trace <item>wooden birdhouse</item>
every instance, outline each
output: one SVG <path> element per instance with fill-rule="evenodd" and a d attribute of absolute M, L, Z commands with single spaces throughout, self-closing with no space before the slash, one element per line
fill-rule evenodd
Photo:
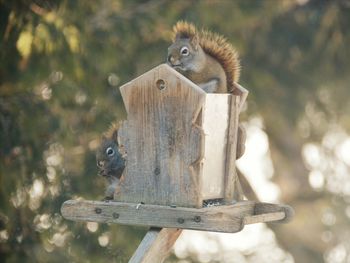
<path fill-rule="evenodd" d="M 207 94 L 192 82 L 164 63 L 124 85 L 120 88 L 128 116 L 119 133 L 120 144 L 125 146 L 127 154 L 127 167 L 120 188 L 115 195 L 115 201 L 163 205 L 174 205 L 186 207 L 202 207 L 204 200 L 213 199 L 224 199 L 232 201 L 235 172 L 229 166 L 234 167 L 235 145 L 241 97 L 229 94 Z"/>
<path fill-rule="evenodd" d="M 91 221 L 155 227 L 150 230 L 129 262 L 160 262 L 181 232 L 176 229 L 192 229 L 205 231 L 228 232 L 232 233 L 240 231 L 247 224 L 263 222 L 288 222 L 291 218 L 294 210 L 288 206 L 242 200 L 238 191 L 239 182 L 235 169 L 237 134 L 239 114 L 247 96 L 248 91 L 237 84 L 234 94 L 207 94 L 201 88 L 167 65 L 162 64 L 124 85 L 120 88 L 127 113 L 127 120 L 123 122 L 118 134 L 119 145 L 125 150 L 127 157 L 127 164 L 116 191 L 112 202 L 102 201 L 68 200 L 62 206 L 62 213 L 65 218 L 80 221 Z M 204 205 L 213 200 L 217 202 L 214 206 Z"/>

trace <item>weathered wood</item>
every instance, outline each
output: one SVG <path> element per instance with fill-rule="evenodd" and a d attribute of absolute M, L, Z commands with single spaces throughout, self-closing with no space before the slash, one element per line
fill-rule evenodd
<path fill-rule="evenodd" d="M 254 210 L 254 202 L 239 204 L 212 209 L 203 208 L 201 209 L 179 207 L 175 208 L 166 206 L 148 205 L 138 205 L 129 203 L 111 202 L 83 201 L 75 201 L 71 200 L 64 203 L 62 207 L 62 213 L 65 218 L 78 221 L 89 221 L 109 223 L 115 223 L 131 225 L 150 226 L 172 228 L 178 228 L 219 232 L 239 232 L 242 228 L 242 216 L 247 215 L 252 215 Z"/>
<path fill-rule="evenodd" d="M 242 185 L 237 173 L 237 171 L 235 168 L 234 173 L 235 173 L 234 176 L 233 180 L 235 180 L 234 184 L 233 199 L 234 200 L 238 202 L 244 200 L 244 193 Z M 255 200 L 250 200 L 253 201 L 257 201 Z M 227 203 L 227 200 L 226 201 Z"/>
<path fill-rule="evenodd" d="M 120 88 L 128 116 L 119 131 L 119 144 L 127 150 L 127 166 L 119 186 L 114 197 L 115 201 L 164 205 L 174 205 L 201 208 L 203 200 L 224 198 L 225 194 L 229 192 L 225 199 L 232 201 L 233 197 L 235 176 L 234 172 L 238 116 L 242 93 L 241 89 L 237 88 L 239 95 L 223 94 L 207 94 L 196 85 L 167 65 L 163 64 L 124 85 Z M 223 189 L 225 182 L 229 182 L 228 190 Z M 227 159 L 231 161 L 226 165 Z"/>
<path fill-rule="evenodd" d="M 239 108 L 239 113 L 241 112 L 245 102 L 249 93 L 249 91 L 237 83 L 234 83 L 234 89 L 233 94 L 238 96 L 240 97 L 239 102 L 239 103 L 238 110 Z"/>
<path fill-rule="evenodd" d="M 188 229 L 218 232 L 228 232 L 232 233 L 240 231 L 244 226 L 244 217 L 260 215 L 253 220 L 257 223 L 260 217 L 263 222 L 277 220 L 281 220 L 281 214 L 275 212 L 284 212 L 284 208 L 278 205 L 267 204 L 270 212 L 265 213 L 264 206 L 257 207 L 257 202 L 246 201 L 240 202 L 232 205 L 218 206 L 196 209 L 197 208 L 175 207 L 138 204 L 115 202 L 68 200 L 62 206 L 61 211 L 63 216 L 68 219 L 78 221 L 88 221 L 108 223 L 116 223 L 130 225 L 150 226 L 159 227 Z M 271 214 L 264 217 L 264 214 Z"/>
<path fill-rule="evenodd" d="M 248 95 L 248 91 L 237 83 L 234 83 L 233 97 L 231 96 L 229 125 L 227 150 L 226 161 L 225 189 L 225 195 L 224 199 L 226 203 L 230 203 L 234 200 L 238 201 L 242 201 L 244 198 L 242 187 L 237 176 L 235 163 L 236 159 L 237 140 L 238 128 L 239 114 L 242 109 Z"/>
<path fill-rule="evenodd" d="M 238 118 L 239 111 L 237 109 L 239 102 L 239 97 L 235 96 L 231 96 L 229 121 L 229 125 L 227 145 L 226 163 L 225 186 L 225 194 L 224 199 L 226 203 L 231 203 L 234 198 L 236 182 L 237 178 L 235 169 L 236 153 L 237 138 Z M 237 201 L 240 201 L 242 198 L 240 194 Z M 236 193 L 237 195 L 237 190 Z"/>
<path fill-rule="evenodd" d="M 274 223 L 287 223 L 291 221 L 294 216 L 294 210 L 291 206 L 285 205 L 278 205 L 267 203 L 263 203 L 257 202 L 254 209 L 254 214 L 258 215 L 261 214 L 267 214 L 279 212 L 283 212 L 285 216 L 279 220 L 278 221 L 274 221 Z"/>
<path fill-rule="evenodd" d="M 128 83 L 120 88 L 128 116 L 127 120 L 119 132 L 121 144 L 125 146 L 127 153 L 127 166 L 124 175 L 124 179 L 115 195 L 115 200 L 126 202 L 142 202 L 151 204 L 168 205 L 174 204 L 183 206 L 198 207 L 202 206 L 200 174 L 202 165 L 204 136 L 201 127 L 197 124 L 205 98 L 206 93 L 193 83 L 170 67 L 163 64 Z"/>
<path fill-rule="evenodd" d="M 274 213 L 270 213 L 258 215 L 248 216 L 244 218 L 244 224 L 251 224 L 267 222 L 279 220 L 283 220 L 285 217 L 285 213 L 283 212 L 272 212 Z"/>
<path fill-rule="evenodd" d="M 228 94 L 206 94 L 206 98 L 203 110 L 203 119 L 202 126 L 205 136 L 204 154 L 202 176 L 202 195 L 203 199 L 216 199 L 224 197 L 224 184 L 226 164 L 225 162 L 228 133 L 229 110 L 230 102 L 232 95 Z"/>
<path fill-rule="evenodd" d="M 150 230 L 148 231 L 130 260 L 129 259 L 129 263 L 159 263 L 163 262 L 166 257 L 168 256 L 172 247 L 183 230 L 179 229 L 161 228 L 150 228 Z"/>

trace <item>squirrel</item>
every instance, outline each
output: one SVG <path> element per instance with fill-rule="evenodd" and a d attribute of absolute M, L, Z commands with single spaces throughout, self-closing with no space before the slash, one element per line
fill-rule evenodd
<path fill-rule="evenodd" d="M 173 44 L 168 49 L 168 54 L 167 61 L 169 65 L 188 78 L 199 86 L 208 93 L 232 93 L 234 89 L 234 82 L 238 82 L 240 74 L 240 64 L 237 51 L 223 36 L 204 30 L 198 31 L 193 24 L 182 21 L 178 21 L 173 28 Z"/>
<path fill-rule="evenodd" d="M 198 31 L 193 24 L 183 21 L 178 21 L 173 28 L 173 43 L 168 47 L 167 64 L 189 79 L 201 88 L 208 93 L 233 93 L 235 88 L 235 82 L 238 82 L 241 68 L 238 53 L 234 47 L 229 43 L 225 37 L 206 30 Z M 238 159 L 244 154 L 245 148 L 246 133 L 243 126 L 239 123 L 237 138 L 236 159 Z M 238 179 L 242 181 L 247 191 L 250 192 L 247 197 L 251 199 L 257 199 L 256 195 L 246 178 L 242 179 L 243 175 L 239 172 L 240 175 Z"/>
<path fill-rule="evenodd" d="M 117 139 L 118 133 L 118 125 L 113 123 L 111 127 L 103 136 L 100 144 L 96 152 L 96 160 L 99 172 L 99 175 L 104 177 L 107 181 L 107 185 L 105 193 L 105 200 L 109 200 L 113 199 L 113 195 L 125 168 L 126 162 L 125 157 L 121 153 Z"/>
<path fill-rule="evenodd" d="M 168 49 L 167 63 L 173 68 L 192 81 L 208 93 L 232 93 L 235 87 L 234 83 L 238 82 L 241 70 L 238 53 L 235 49 L 223 36 L 204 30 L 198 31 L 193 24 L 182 21 L 178 21 L 173 28 L 173 42 Z M 245 148 L 245 139 L 246 137 L 245 130 L 242 125 L 239 125 L 238 130 L 237 140 L 236 159 L 238 159 L 244 154 Z"/>

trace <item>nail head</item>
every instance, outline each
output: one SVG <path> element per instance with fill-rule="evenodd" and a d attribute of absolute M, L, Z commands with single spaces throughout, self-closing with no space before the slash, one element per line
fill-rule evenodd
<path fill-rule="evenodd" d="M 198 223 L 199 222 L 201 221 L 201 217 L 199 216 L 195 216 L 194 219 L 194 221 Z"/>
<path fill-rule="evenodd" d="M 183 224 L 184 223 L 184 219 L 182 218 L 178 218 L 177 221 L 179 224 Z"/>

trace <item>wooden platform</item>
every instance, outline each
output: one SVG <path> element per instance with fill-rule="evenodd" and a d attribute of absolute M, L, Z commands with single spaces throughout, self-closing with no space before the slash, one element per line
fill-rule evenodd
<path fill-rule="evenodd" d="M 284 222 L 289 221 L 293 214 L 293 209 L 285 205 L 279 205 L 249 201 L 243 201 L 231 205 L 215 206 L 197 209 L 197 208 L 174 207 L 166 206 L 140 204 L 109 201 L 91 201 L 69 200 L 62 205 L 61 211 L 63 216 L 67 219 L 78 221 L 87 221 L 105 223 L 115 223 L 129 225 L 134 225 L 165 228 L 174 228 L 221 232 L 234 233 L 242 230 L 244 225 L 248 224 L 264 222 Z"/>

